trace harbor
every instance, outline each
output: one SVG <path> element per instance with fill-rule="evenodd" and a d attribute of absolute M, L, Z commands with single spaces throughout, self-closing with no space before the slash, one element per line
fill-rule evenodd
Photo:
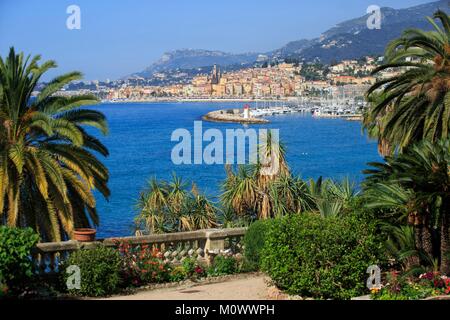
<path fill-rule="evenodd" d="M 269 101 L 255 102 L 253 107 L 246 103 L 242 108 L 224 109 L 210 112 L 202 117 L 202 120 L 214 122 L 229 122 L 255 124 L 268 123 L 269 121 L 265 117 L 290 114 L 295 113 L 306 113 L 310 114 L 315 118 L 341 118 L 350 121 L 362 121 L 363 117 L 362 113 L 366 105 L 362 102 L 357 102 L 350 100 L 343 101 L 333 100 L 311 100 L 307 102 L 301 101 Z"/>

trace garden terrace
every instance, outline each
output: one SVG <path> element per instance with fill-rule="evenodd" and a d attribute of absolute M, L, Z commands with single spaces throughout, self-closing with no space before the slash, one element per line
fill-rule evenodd
<path fill-rule="evenodd" d="M 163 234 L 145 235 L 140 235 L 128 237 L 112 238 L 100 239 L 94 242 L 84 242 L 72 241 L 41 243 L 37 244 L 33 252 L 33 261 L 37 268 L 39 274 L 51 274 L 58 271 L 58 264 L 62 261 L 67 258 L 70 253 L 79 250 L 87 250 L 95 248 L 102 245 L 108 247 L 115 247 L 120 243 L 126 243 L 131 246 L 142 246 L 146 245 L 159 250 L 163 253 L 166 262 L 177 264 L 187 257 L 192 257 L 204 262 L 209 263 L 216 255 L 221 254 L 230 255 L 239 259 L 242 255 L 243 249 L 242 239 L 246 232 L 246 228 L 233 228 L 231 229 L 213 229 Z"/>

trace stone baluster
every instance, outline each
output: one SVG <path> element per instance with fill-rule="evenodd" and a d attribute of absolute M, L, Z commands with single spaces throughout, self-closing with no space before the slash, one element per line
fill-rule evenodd
<path fill-rule="evenodd" d="M 75 241 L 68 241 L 53 243 L 42 243 L 38 244 L 32 254 L 32 258 L 38 272 L 42 274 L 54 272 L 58 272 L 58 266 L 71 252 L 82 249 L 88 250 L 103 245 L 110 247 L 117 247 L 117 242 L 123 241 L 129 244 L 133 247 L 146 245 L 152 248 L 158 248 L 165 258 L 166 262 L 179 263 L 187 257 L 192 257 L 200 261 L 205 260 L 210 264 L 215 256 L 219 254 L 223 254 L 230 249 L 230 254 L 236 255 L 243 250 L 242 242 L 242 238 L 246 230 L 245 228 L 236 228 L 234 229 L 215 229 L 167 234 L 147 235 L 143 235 L 136 237 L 132 237 L 101 239 L 97 241 L 88 243 L 82 243 Z"/>

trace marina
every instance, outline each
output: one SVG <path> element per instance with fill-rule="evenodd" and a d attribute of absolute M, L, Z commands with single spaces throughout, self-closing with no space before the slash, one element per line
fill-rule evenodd
<path fill-rule="evenodd" d="M 361 121 L 363 118 L 362 114 L 366 105 L 361 102 L 357 102 L 353 100 L 312 100 L 306 101 L 298 99 L 297 101 L 255 101 L 251 108 L 249 104 L 245 104 L 242 108 L 224 109 L 210 112 L 201 118 L 206 121 L 219 122 L 254 123 L 266 123 L 269 121 L 265 117 L 298 113 L 310 114 L 315 118 L 342 118 L 351 121 Z"/>

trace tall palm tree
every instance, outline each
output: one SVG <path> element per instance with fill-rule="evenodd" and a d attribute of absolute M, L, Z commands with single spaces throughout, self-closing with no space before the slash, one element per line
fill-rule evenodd
<path fill-rule="evenodd" d="M 106 120 L 101 112 L 79 108 L 83 105 L 97 103 L 97 99 L 90 95 L 72 96 L 68 97 L 57 95 L 58 91 L 73 80 L 81 79 L 82 75 L 78 72 L 67 73 L 54 79 L 45 85 L 35 97 L 32 96 L 43 74 L 57 65 L 51 60 L 39 65 L 40 56 L 24 58 L 23 53 L 17 54 L 13 47 L 4 61 L 0 56 L 0 222 L 13 226 L 30 226 L 40 233 L 43 241 L 58 241 L 72 236 L 74 228 L 99 224 L 93 189 L 99 190 L 105 197 L 109 197 L 108 180 L 108 171 L 92 152 L 107 156 L 108 152 L 104 145 L 85 130 L 87 126 L 95 127 L 105 134 L 108 130 Z"/>
<path fill-rule="evenodd" d="M 378 140 L 378 153 L 384 157 L 392 154 L 395 150 L 387 139 L 384 135 L 384 129 L 388 118 L 392 108 L 389 106 L 381 113 L 374 115 L 371 108 L 363 110 L 363 123 L 362 130 L 368 133 L 369 138 L 376 139 Z M 382 102 L 385 98 L 386 94 L 381 94 L 378 92 L 373 92 L 368 98 L 368 103 L 373 106 L 378 104 Z"/>
<path fill-rule="evenodd" d="M 299 205 L 303 200 L 293 198 L 304 196 L 301 192 L 298 195 L 296 192 L 304 190 L 299 187 L 298 181 L 292 179 L 285 157 L 285 150 L 284 145 L 272 137 L 272 132 L 270 131 L 259 141 L 258 150 L 258 163 L 250 165 L 240 165 L 235 173 L 230 165 L 226 166 L 227 177 L 222 186 L 222 191 L 221 199 L 226 208 L 234 210 L 236 214 L 254 219 L 266 219 L 292 208 L 293 204 Z M 289 192 L 283 195 L 277 191 L 286 186 L 291 189 L 287 191 L 285 187 L 282 192 Z M 286 184 L 282 185 L 282 178 L 293 184 Z M 292 213 L 303 209 L 295 207 Z"/>
<path fill-rule="evenodd" d="M 433 142 L 448 137 L 448 130 L 450 119 L 450 18 L 444 11 L 437 11 L 432 18 L 427 18 L 435 30 L 428 32 L 417 29 L 411 29 L 404 32 L 402 36 L 388 45 L 385 55 L 386 63 L 374 70 L 374 74 L 389 69 L 394 70 L 397 75 L 376 82 L 368 91 L 369 100 L 374 95 L 381 94 L 383 99 L 373 99 L 374 103 L 366 117 L 366 125 L 382 120 L 382 129 L 379 133 L 381 141 L 386 141 L 400 151 L 409 145 L 426 138 Z M 438 20 L 441 25 L 440 27 L 434 20 Z"/>

